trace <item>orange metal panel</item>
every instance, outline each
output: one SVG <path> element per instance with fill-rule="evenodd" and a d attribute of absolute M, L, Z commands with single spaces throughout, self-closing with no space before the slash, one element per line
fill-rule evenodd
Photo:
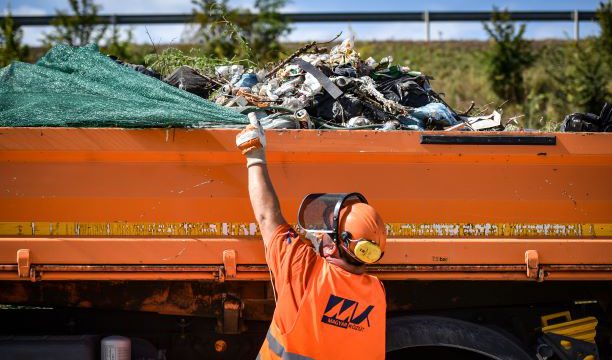
<path fill-rule="evenodd" d="M 612 136 L 608 134 L 557 134 L 556 146 L 511 146 L 421 145 L 417 132 L 333 131 L 268 131 L 269 167 L 286 219 L 295 219 L 300 199 L 309 192 L 363 192 L 388 223 L 407 224 L 497 224 L 612 224 Z M 146 129 L 0 128 L 0 223 L 21 222 L 36 224 L 40 222 L 95 223 L 254 223 L 247 193 L 247 175 L 243 159 L 234 146 L 235 130 Z M 0 239 L 0 264 L 14 264 L 17 249 L 31 249 L 31 264 L 221 264 L 223 250 L 236 249 L 238 264 L 264 264 L 263 252 L 259 240 L 248 237 L 168 237 L 160 235 L 155 238 L 30 237 L 25 230 L 25 237 L 9 236 Z M 391 239 L 382 264 L 523 264 L 525 250 L 538 250 L 540 264 L 612 264 L 612 236 L 604 231 L 602 236 L 591 232 L 581 238 L 461 238 L 409 236 Z M 421 273 L 405 275 L 427 280 L 438 275 Z M 499 273 L 500 278 L 516 276 Z"/>
<path fill-rule="evenodd" d="M 419 223 L 494 222 L 545 223 L 553 222 L 612 223 L 612 190 L 608 185 L 612 176 L 612 137 L 607 134 L 557 134 L 557 146 L 491 146 L 421 145 L 416 132 L 272 131 L 268 134 L 270 171 L 287 218 L 294 219 L 299 202 L 306 193 L 320 191 L 362 191 L 381 212 L 385 221 Z M 48 129 L 3 128 L 0 137 L 0 220 L 5 221 L 78 221 L 225 222 L 254 221 L 247 196 L 246 173 L 242 157 L 234 148 L 234 130 L 202 130 Z"/>
<path fill-rule="evenodd" d="M 140 272 L 88 272 L 74 271 L 72 272 L 44 272 L 39 274 L 36 281 L 79 281 L 83 280 L 94 281 L 185 281 L 191 280 L 204 281 L 219 281 L 215 274 L 196 272 L 164 272 L 160 273 Z M 450 272 L 433 270 L 429 272 L 413 272 L 407 271 L 394 273 L 380 272 L 370 272 L 382 280 L 396 281 L 403 280 L 432 280 L 485 281 L 532 281 L 522 272 L 489 272 L 485 271 L 475 272 Z M 545 276 L 544 280 L 569 281 L 608 281 L 612 280 L 612 270 L 595 272 L 574 271 L 550 272 Z M 240 273 L 230 281 L 266 281 L 270 280 L 268 272 Z M 0 281 L 12 280 L 29 281 L 30 279 L 20 278 L 16 273 L 0 272 Z"/>
<path fill-rule="evenodd" d="M 0 264 L 14 264 L 17 250 L 27 247 L 30 251 L 30 260 L 32 264 L 152 264 L 159 265 L 184 264 L 223 264 L 223 251 L 230 249 L 236 250 L 236 260 L 238 264 L 265 264 L 262 241 L 256 238 L 235 239 L 219 238 L 200 239 L 182 238 L 176 239 L 160 238 L 154 239 L 120 238 L 0 238 Z M 524 264 L 526 250 L 537 250 L 540 255 L 540 264 L 612 264 L 612 239 L 583 239 L 561 240 L 533 239 L 389 239 L 385 256 L 380 264 L 435 264 L 439 265 L 464 264 L 484 265 L 489 264 Z"/>

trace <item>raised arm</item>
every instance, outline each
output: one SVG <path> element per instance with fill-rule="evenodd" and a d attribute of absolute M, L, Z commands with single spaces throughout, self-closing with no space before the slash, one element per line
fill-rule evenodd
<path fill-rule="evenodd" d="M 236 136 L 236 144 L 245 156 L 247 160 L 249 191 L 250 201 L 264 241 L 266 249 L 271 236 L 278 226 L 286 223 L 281 212 L 279 202 L 270 179 L 266 165 L 265 150 L 266 144 L 265 135 L 261 126 L 252 112 L 249 116 L 250 124 L 241 132 Z"/>
<path fill-rule="evenodd" d="M 272 235 L 279 225 L 285 224 L 286 222 L 282 215 L 278 199 L 269 176 L 266 163 L 248 166 L 249 192 L 250 199 L 256 219 L 259 225 L 266 248 Z"/>

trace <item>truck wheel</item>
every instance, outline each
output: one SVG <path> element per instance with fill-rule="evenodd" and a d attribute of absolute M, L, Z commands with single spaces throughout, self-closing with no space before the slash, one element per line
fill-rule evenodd
<path fill-rule="evenodd" d="M 478 358 L 501 360 L 531 360 L 535 357 L 529 356 L 521 346 L 505 335 L 483 326 L 465 321 L 449 318 L 433 316 L 407 316 L 388 319 L 387 325 L 386 342 L 387 357 L 400 358 L 393 356 L 405 349 L 424 347 L 433 351 L 437 348 L 447 348 L 457 349 L 458 353 L 479 354 Z"/>

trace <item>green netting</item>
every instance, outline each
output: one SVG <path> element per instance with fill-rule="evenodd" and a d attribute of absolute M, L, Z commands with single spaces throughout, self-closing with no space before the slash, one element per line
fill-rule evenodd
<path fill-rule="evenodd" d="M 211 102 L 120 65 L 99 52 L 97 46 L 72 47 L 58 44 L 35 64 L 16 62 L 0 70 L 0 126 L 18 127 L 23 126 L 127 127 L 233 127 L 248 123 L 247 117 L 239 113 L 219 106 Z"/>

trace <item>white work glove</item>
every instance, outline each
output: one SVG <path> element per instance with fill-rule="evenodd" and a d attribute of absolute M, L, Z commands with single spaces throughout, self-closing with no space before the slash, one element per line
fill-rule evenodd
<path fill-rule="evenodd" d="M 254 113 L 249 113 L 248 116 L 250 122 L 236 137 L 236 144 L 246 158 L 247 160 L 247 168 L 255 164 L 261 164 L 266 163 L 265 154 L 266 141 L 264 131 L 259 121 Z"/>

